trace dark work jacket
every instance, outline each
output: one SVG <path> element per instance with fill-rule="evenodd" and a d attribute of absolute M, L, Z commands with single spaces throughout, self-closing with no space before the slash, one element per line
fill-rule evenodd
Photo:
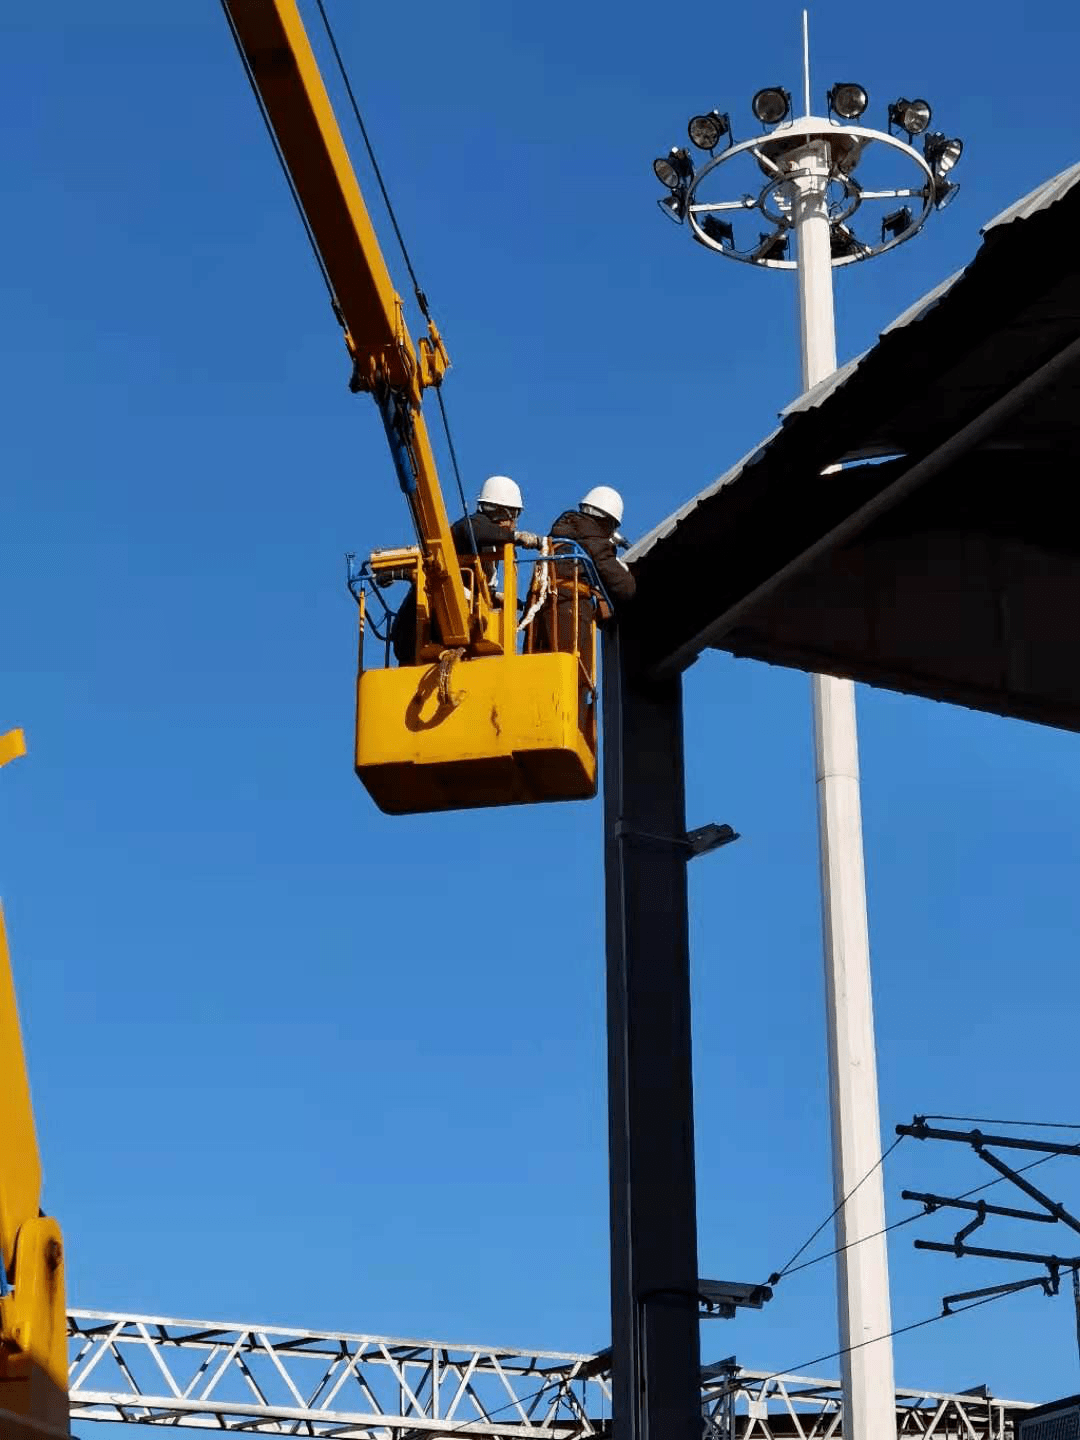
<path fill-rule="evenodd" d="M 451 534 L 458 556 L 473 555 L 473 536 L 479 554 L 483 556 L 501 555 L 502 547 L 513 539 L 513 528 L 498 525 L 482 512 L 477 511 L 467 517 L 463 516 L 451 525 Z M 395 617 L 391 632 L 391 641 L 394 654 L 400 665 L 415 664 L 416 588 L 411 586 Z M 433 620 L 433 638 L 438 638 Z M 472 537 L 470 533 L 469 521 L 472 527 Z"/>
<path fill-rule="evenodd" d="M 478 554 L 484 554 L 499 550 L 513 539 L 513 528 L 498 525 L 486 515 L 478 511 L 469 516 L 460 518 L 451 527 L 451 533 L 458 556 L 466 556 L 474 553 L 470 537 L 469 524 L 470 520 Z"/>
<path fill-rule="evenodd" d="M 608 523 L 576 510 L 568 510 L 558 517 L 550 529 L 552 539 L 566 539 L 578 543 L 591 557 L 599 577 L 611 601 L 616 605 L 628 602 L 635 593 L 635 579 L 626 566 L 618 559 L 616 547 L 608 531 Z M 572 566 L 556 566 L 560 579 L 571 579 Z"/>

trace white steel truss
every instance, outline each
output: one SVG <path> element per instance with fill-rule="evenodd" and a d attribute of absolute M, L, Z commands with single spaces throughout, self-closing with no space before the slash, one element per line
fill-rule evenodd
<path fill-rule="evenodd" d="M 227 1323 L 75 1310 L 68 1317 L 70 1355 L 69 1378 L 72 1422 L 102 1420 L 356 1440 L 419 1440 L 423 1437 L 482 1436 L 504 1440 L 567 1440 L 599 1434 L 610 1411 L 610 1379 L 594 1356 Z"/>
<path fill-rule="evenodd" d="M 703 1377 L 703 1402 L 706 1440 L 827 1440 L 835 1440 L 843 1434 L 841 1381 L 745 1370 L 731 1362 L 706 1368 Z M 1016 1415 L 1034 1404 L 993 1398 L 983 1388 L 965 1395 L 897 1388 L 896 1393 L 897 1437 L 934 1437 L 938 1440 L 1014 1440 Z"/>
<path fill-rule="evenodd" d="M 351 1440 L 447 1440 L 453 1436 L 482 1436 L 497 1440 L 568 1440 L 609 1434 L 611 1406 L 610 1355 L 548 1352 L 82 1310 L 69 1311 L 71 1422 L 101 1421 Z M 746 1371 L 732 1361 L 704 1370 L 702 1391 L 705 1440 L 835 1440 L 843 1433 L 840 1381 Z M 1031 1406 L 978 1393 L 963 1395 L 897 1390 L 897 1436 L 944 1440 L 1013 1440 L 1013 1414 Z"/>

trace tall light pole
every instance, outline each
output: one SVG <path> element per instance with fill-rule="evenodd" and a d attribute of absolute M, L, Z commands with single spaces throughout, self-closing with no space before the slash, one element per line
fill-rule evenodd
<path fill-rule="evenodd" d="M 806 12 L 803 19 L 805 115 L 792 120 L 790 94 L 778 86 L 757 92 L 751 106 L 764 134 L 736 144 L 729 114 L 715 110 L 690 120 L 690 141 L 711 157 L 697 167 L 688 150 L 676 148 L 653 164 L 656 175 L 669 192 L 660 205 L 670 218 L 686 225 L 695 240 L 722 255 L 766 268 L 797 270 L 803 385 L 807 391 L 836 370 L 832 269 L 879 255 L 917 234 L 931 212 L 946 205 L 958 188 L 946 177 L 962 151 L 960 142 L 928 131 L 931 113 L 926 101 L 899 99 L 888 108 L 888 134 L 857 124 L 869 102 L 863 87 L 847 82 L 831 87 L 825 117 L 812 115 Z M 825 964 L 827 1039 L 836 1226 L 838 1307 L 844 1398 L 844 1433 L 851 1440 L 894 1440 L 896 1421 L 885 1219 L 862 832 L 854 687 L 851 681 L 820 675 L 811 679 Z M 878 183 L 876 187 L 854 177 L 856 169 L 879 160 L 895 167 L 902 160 L 919 172 L 915 184 Z M 735 174 L 740 162 L 757 180 L 739 199 L 705 199 L 714 181 Z M 880 218 L 880 238 L 859 239 L 853 219 L 871 201 L 896 206 Z M 741 215 L 756 219 L 748 243 L 735 232 Z M 913 145 L 924 134 L 922 155 Z"/>

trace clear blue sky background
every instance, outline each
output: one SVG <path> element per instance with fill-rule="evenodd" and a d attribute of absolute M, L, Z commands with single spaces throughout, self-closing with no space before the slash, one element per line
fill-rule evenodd
<path fill-rule="evenodd" d="M 4 164 L 0 727 L 25 725 L 32 755 L 3 773 L 0 862 L 52 1210 L 68 1236 L 70 1300 L 84 1306 L 587 1349 L 608 1341 L 600 805 L 390 820 L 377 813 L 350 772 L 355 611 L 343 587 L 343 551 L 405 541 L 410 532 L 373 406 L 347 393 L 347 358 L 215 0 L 42 0 L 4 7 L 0 61 Z M 496 469 L 522 482 L 536 529 L 597 480 L 626 492 L 628 532 L 642 533 L 762 437 L 797 388 L 791 281 L 721 264 L 658 215 L 651 158 L 682 138 L 687 115 L 717 103 L 748 133 L 750 93 L 763 83 L 799 84 L 799 13 L 795 5 L 666 9 L 634 3 L 391 7 L 335 1 L 332 14 L 416 260 L 457 363 L 447 392 L 471 486 Z M 860 697 L 884 1131 L 917 1110 L 1074 1120 L 1080 780 L 1077 738 L 880 693 Z M 757 1280 L 781 1263 L 830 1208 L 822 989 L 807 684 L 803 676 L 708 656 L 686 677 L 689 818 L 732 821 L 745 840 L 692 869 L 701 1273 Z M 1074 5 L 957 2 L 930 15 L 822 2 L 813 9 L 815 89 L 852 77 L 869 87 L 876 122 L 897 92 L 926 94 L 944 127 L 966 139 L 960 200 L 898 254 L 840 277 L 841 359 L 975 252 L 980 223 L 1076 158 Z M 1078 1389 L 1072 1302 L 1025 1295 L 897 1340 L 898 1382 L 1044 1398 Z M 767 1312 L 706 1330 L 704 1356 L 786 1368 L 835 1348 L 833 1277 L 826 1263 L 784 1283 Z M 1017 1277 L 1008 1266 L 915 1254 L 912 1235 L 949 1232 L 943 1220 L 898 1231 L 892 1250 L 895 1324 L 934 1314 L 943 1293 Z M 899 1189 L 976 1185 L 975 1164 L 908 1141 L 887 1164 L 890 1215 L 906 1214 Z M 1064 1199 L 1080 1200 L 1067 1160 L 1043 1171 Z"/>

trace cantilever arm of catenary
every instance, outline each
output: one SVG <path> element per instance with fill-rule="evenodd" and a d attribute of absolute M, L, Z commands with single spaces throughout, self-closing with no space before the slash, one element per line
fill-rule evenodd
<path fill-rule="evenodd" d="M 448 363 L 440 336 L 432 325 L 417 354 L 404 321 L 402 302 L 392 282 L 295 0 L 223 0 L 249 71 L 288 170 L 327 273 L 354 365 L 354 388 L 370 391 L 379 405 L 400 482 L 411 509 L 424 560 L 433 609 L 446 646 L 466 646 L 469 641 L 469 613 L 427 429 L 419 407 L 423 387 L 439 383 Z"/>

